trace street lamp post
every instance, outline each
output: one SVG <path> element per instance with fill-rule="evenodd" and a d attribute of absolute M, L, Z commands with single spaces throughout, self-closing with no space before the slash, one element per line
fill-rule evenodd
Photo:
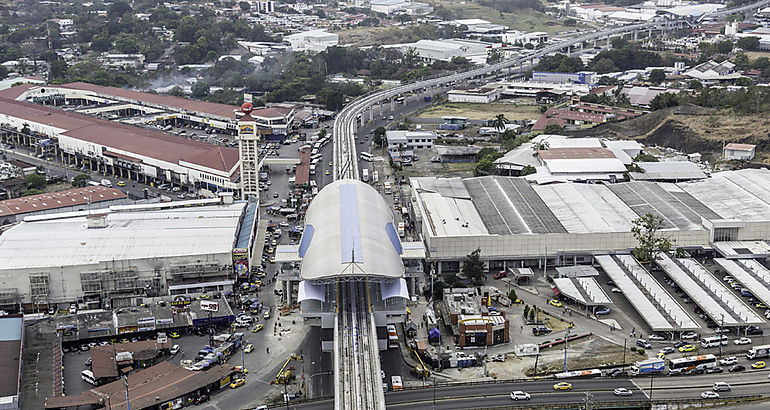
<path fill-rule="evenodd" d="M 566 332 L 564 342 L 564 371 L 566 374 L 567 370 L 567 353 L 568 343 L 569 333 L 569 329 L 567 329 Z"/>
<path fill-rule="evenodd" d="M 724 328 L 724 313 L 722 313 L 721 316 L 720 330 L 719 337 L 719 350 L 720 348 L 719 354 L 720 359 L 722 356 L 722 338 L 724 334 L 722 331 Z"/>
<path fill-rule="evenodd" d="M 126 398 L 126 402 L 127 410 L 130 410 L 129 393 L 129 388 L 127 380 L 127 376 L 122 376 L 122 377 L 124 385 Z"/>
<path fill-rule="evenodd" d="M 623 371 L 625 370 L 626 358 L 626 346 L 627 340 L 628 339 L 624 338 L 623 353 L 623 357 L 621 370 Z"/>
<path fill-rule="evenodd" d="M 650 373 L 650 388 L 649 397 L 651 403 L 653 399 L 653 389 L 654 373 Z"/>

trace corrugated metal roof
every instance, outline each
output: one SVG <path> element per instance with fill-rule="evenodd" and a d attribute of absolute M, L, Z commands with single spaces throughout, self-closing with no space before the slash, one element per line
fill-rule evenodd
<path fill-rule="evenodd" d="M 118 189 L 110 188 L 102 186 L 87 186 L 89 187 L 77 188 L 51 193 L 40 194 L 0 201 L 0 217 L 41 211 L 100 202 L 116 200 L 127 198 L 127 195 Z"/>

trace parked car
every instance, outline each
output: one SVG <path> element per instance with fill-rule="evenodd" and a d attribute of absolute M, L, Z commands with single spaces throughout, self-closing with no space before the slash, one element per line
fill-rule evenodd
<path fill-rule="evenodd" d="M 610 313 L 611 312 L 610 308 L 604 307 L 605 306 L 600 306 L 595 312 L 596 315 L 605 315 Z"/>
<path fill-rule="evenodd" d="M 665 337 L 655 334 L 650 334 L 648 337 L 649 340 L 656 341 L 665 341 L 666 339 Z"/>
<path fill-rule="evenodd" d="M 172 355 L 176 355 L 181 349 L 181 347 L 180 346 L 175 344 L 176 345 L 173 345 L 169 351 L 170 354 Z"/>
<path fill-rule="evenodd" d="M 537 336 L 544 335 L 551 333 L 552 331 L 551 329 L 545 326 L 537 326 L 532 329 L 532 331 L 533 335 Z"/>
<path fill-rule="evenodd" d="M 734 344 L 737 345 L 744 345 L 751 344 L 752 342 L 752 340 L 750 338 L 746 337 L 742 337 L 738 339 L 736 339 L 734 340 Z"/>
<path fill-rule="evenodd" d="M 639 339 L 636 341 L 636 345 L 643 348 L 648 349 L 652 347 L 650 343 L 643 339 Z"/>
<path fill-rule="evenodd" d="M 690 331 L 682 334 L 681 338 L 687 340 L 692 340 L 697 338 L 698 336 L 698 334 L 694 332 Z"/>

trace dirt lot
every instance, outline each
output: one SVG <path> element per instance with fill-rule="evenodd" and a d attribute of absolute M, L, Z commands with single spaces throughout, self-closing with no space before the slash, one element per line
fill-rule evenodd
<path fill-rule="evenodd" d="M 638 118 L 620 123 L 603 125 L 590 129 L 573 133 L 577 136 L 603 136 L 635 139 L 647 145 L 656 145 L 674 148 L 686 153 L 698 152 L 704 155 L 703 160 L 712 162 L 720 157 L 723 144 L 733 142 L 757 145 L 756 162 L 770 164 L 770 119 L 765 115 L 750 115 L 738 116 L 728 112 L 712 110 L 706 108 L 691 106 L 675 107 L 651 113 Z"/>
<path fill-rule="evenodd" d="M 405 43 L 419 40 L 412 31 L 403 29 L 405 27 L 359 27 L 357 28 L 343 30 L 336 32 L 339 36 L 339 43 L 360 46 Z"/>
<path fill-rule="evenodd" d="M 463 2 L 452 0 L 428 0 L 427 2 L 434 6 L 435 8 L 442 7 L 449 10 L 453 13 L 453 17 L 459 19 L 468 19 L 477 18 L 484 19 L 493 23 L 505 25 L 512 29 L 527 31 L 545 31 L 551 33 L 579 28 L 580 24 L 574 27 L 567 27 L 562 25 L 561 22 L 552 17 L 540 12 L 535 11 L 529 8 L 518 10 L 514 13 L 502 13 L 490 7 L 484 6 L 472 0 L 467 0 Z"/>
<path fill-rule="evenodd" d="M 538 107 L 534 105 L 519 105 L 508 103 L 492 103 L 488 104 L 474 103 L 452 103 L 446 102 L 441 104 L 429 106 L 424 110 L 412 116 L 419 118 L 440 118 L 444 116 L 461 116 L 466 117 L 471 120 L 487 120 L 492 119 L 498 114 L 504 114 L 509 121 L 518 120 L 538 119 L 541 115 Z"/>

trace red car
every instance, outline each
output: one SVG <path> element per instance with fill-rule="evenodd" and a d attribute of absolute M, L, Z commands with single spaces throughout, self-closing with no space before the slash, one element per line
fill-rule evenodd
<path fill-rule="evenodd" d="M 503 278 L 507 276 L 507 271 L 503 270 L 504 271 L 500 271 L 494 275 L 494 278 L 497 279 Z"/>

